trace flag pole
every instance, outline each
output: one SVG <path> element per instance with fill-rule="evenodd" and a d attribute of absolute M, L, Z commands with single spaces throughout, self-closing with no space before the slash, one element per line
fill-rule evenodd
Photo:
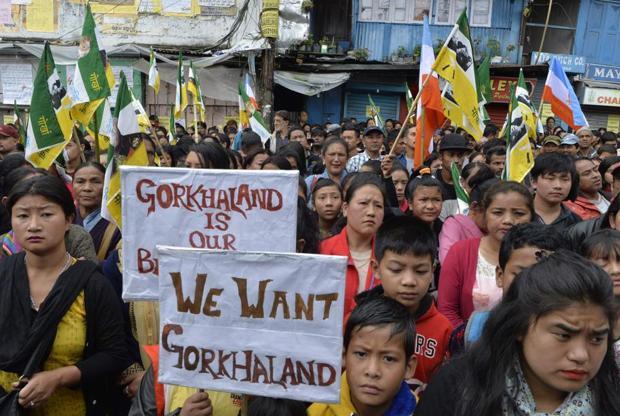
<path fill-rule="evenodd" d="M 101 160 L 100 158 L 101 154 L 99 137 L 98 130 L 97 116 L 97 112 L 96 110 L 93 114 L 94 127 L 95 127 L 94 131 L 95 139 L 95 157 L 97 162 L 101 164 Z"/>
<path fill-rule="evenodd" d="M 192 107 L 193 107 L 194 127 L 194 140 L 197 145 L 199 142 L 199 135 L 197 129 L 198 125 L 197 114 L 196 103 L 194 103 Z"/>
<path fill-rule="evenodd" d="M 406 117 L 405 120 L 409 119 L 414 113 L 418 102 L 421 97 L 421 93 L 435 72 L 434 70 L 431 70 L 415 97 Z M 402 137 L 406 123 L 403 123 L 394 143 L 393 144 L 388 155 L 393 155 L 396 145 Z"/>
<path fill-rule="evenodd" d="M 77 126 L 75 123 L 73 126 L 73 130 L 72 139 L 77 145 L 80 152 L 80 159 L 82 163 L 85 163 L 86 161 L 82 148 L 81 144 L 77 138 L 78 138 Z"/>
<path fill-rule="evenodd" d="M 550 18 L 551 10 L 552 10 L 553 0 L 550 0 L 549 3 L 546 19 L 542 36 L 541 41 L 536 59 L 533 65 L 537 65 L 540 58 L 540 54 L 542 53 L 542 50 L 546 36 L 547 31 Z"/>

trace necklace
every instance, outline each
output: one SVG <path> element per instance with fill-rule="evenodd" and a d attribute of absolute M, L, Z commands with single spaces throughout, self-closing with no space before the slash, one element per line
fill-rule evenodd
<path fill-rule="evenodd" d="M 66 260 L 62 268 L 58 274 L 58 276 L 59 276 L 67 270 L 71 264 L 72 258 L 68 252 L 66 252 Z M 44 301 L 45 299 L 40 303 L 37 305 L 31 294 L 30 297 L 31 307 L 37 312 L 38 312 L 41 305 Z M 27 256 L 27 254 L 26 253 L 25 260 Z"/>

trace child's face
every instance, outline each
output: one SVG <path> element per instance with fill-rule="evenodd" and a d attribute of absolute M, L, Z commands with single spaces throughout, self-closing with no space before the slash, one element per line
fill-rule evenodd
<path fill-rule="evenodd" d="M 399 391 L 403 380 L 411 378 L 415 370 L 416 360 L 414 354 L 408 361 L 405 355 L 404 342 L 404 334 L 398 334 L 391 337 L 392 325 L 369 326 L 354 330 L 345 353 L 345 363 L 351 398 L 358 414 L 384 414 L 389 408 L 392 401 Z"/>
<path fill-rule="evenodd" d="M 489 236 L 497 241 L 501 241 L 506 233 L 515 225 L 530 222 L 532 214 L 524 196 L 516 192 L 510 191 L 496 194 L 490 204 L 485 211 L 486 227 Z"/>
<path fill-rule="evenodd" d="M 612 280 L 613 284 L 613 289 L 615 297 L 620 297 L 620 260 L 614 256 L 610 258 L 592 258 L 591 260 L 606 271 Z"/>
<path fill-rule="evenodd" d="M 418 308 L 421 300 L 426 294 L 433 277 L 433 262 L 430 255 L 420 256 L 411 253 L 401 254 L 397 254 L 387 249 L 379 264 L 373 263 L 374 273 L 381 280 L 385 296 L 389 297 L 396 300 L 413 312 Z"/>
<path fill-rule="evenodd" d="M 526 246 L 515 250 L 511 253 L 504 270 L 502 270 L 498 265 L 496 268 L 496 283 L 498 287 L 502 289 L 503 296 L 505 296 L 516 275 L 520 273 L 524 269 L 534 265 L 537 261 L 537 253 L 544 251 L 537 247 Z"/>
<path fill-rule="evenodd" d="M 442 209 L 443 198 L 441 190 L 437 187 L 420 186 L 416 188 L 412 197 L 410 203 L 414 217 L 418 218 L 425 222 L 430 224 L 438 218 Z"/>

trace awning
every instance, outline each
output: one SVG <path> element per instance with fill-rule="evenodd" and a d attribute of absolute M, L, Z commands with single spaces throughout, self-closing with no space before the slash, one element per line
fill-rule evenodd
<path fill-rule="evenodd" d="M 335 88 L 345 83 L 350 78 L 350 73 L 346 72 L 334 73 L 306 73 L 287 71 L 275 71 L 274 76 L 274 81 L 278 84 L 290 90 L 309 96 L 313 96 L 325 91 Z"/>

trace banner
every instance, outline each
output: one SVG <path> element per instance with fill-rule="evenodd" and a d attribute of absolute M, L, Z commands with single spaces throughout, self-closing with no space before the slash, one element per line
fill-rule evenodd
<path fill-rule="evenodd" d="M 338 403 L 340 386 L 346 257 L 297 254 L 235 252 L 188 249 L 158 245 L 161 271 L 159 282 L 161 337 L 160 345 L 159 382 L 229 392 L 306 401 Z"/>
<path fill-rule="evenodd" d="M 268 171 L 204 170 L 179 168 L 154 168 L 121 166 L 122 223 L 123 241 L 123 298 L 127 300 L 158 300 L 158 260 L 154 249 L 157 244 L 184 247 L 229 250 L 283 252 L 294 253 L 296 248 L 296 232 L 298 181 L 298 171 Z"/>

